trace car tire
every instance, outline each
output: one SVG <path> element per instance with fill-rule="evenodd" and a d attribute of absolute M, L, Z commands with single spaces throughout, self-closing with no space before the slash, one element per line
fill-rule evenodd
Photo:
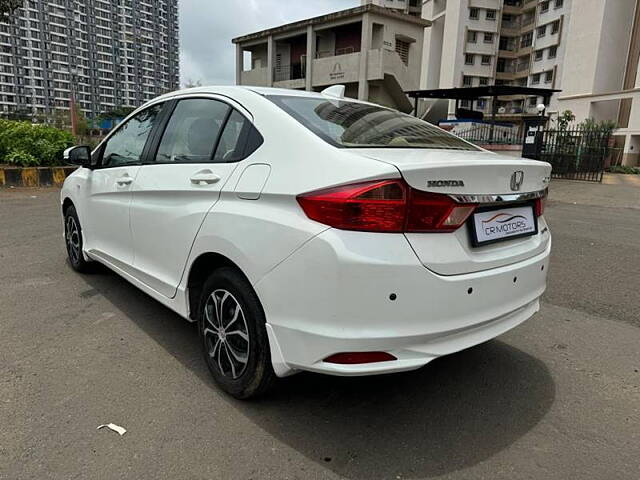
<path fill-rule="evenodd" d="M 90 271 L 93 262 L 88 261 L 84 258 L 83 251 L 82 228 L 75 208 L 72 204 L 64 211 L 64 225 L 65 241 L 69 262 L 73 269 L 81 273 L 86 273 Z"/>
<path fill-rule="evenodd" d="M 214 271 L 204 283 L 198 307 L 199 336 L 205 361 L 216 383 L 229 394 L 239 399 L 246 399 L 263 394 L 274 383 L 275 377 L 272 365 L 268 338 L 265 326 L 266 321 L 264 312 L 257 296 L 250 283 L 237 269 L 224 267 Z"/>

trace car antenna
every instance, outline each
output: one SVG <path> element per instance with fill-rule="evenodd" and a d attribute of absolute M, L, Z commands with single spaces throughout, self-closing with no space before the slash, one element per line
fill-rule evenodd
<path fill-rule="evenodd" d="M 333 85 L 321 91 L 322 96 L 323 95 L 341 99 L 344 98 L 345 90 L 345 85 Z"/>

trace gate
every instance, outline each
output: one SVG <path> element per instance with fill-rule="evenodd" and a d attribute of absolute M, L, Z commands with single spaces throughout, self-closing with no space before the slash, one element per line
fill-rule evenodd
<path fill-rule="evenodd" d="M 578 127 L 571 129 L 545 130 L 541 132 L 542 138 L 540 156 L 540 160 L 548 162 L 552 165 L 552 177 L 568 179 L 601 182 L 605 167 L 605 163 L 610 151 L 609 142 L 611 131 L 606 129 L 587 129 Z"/>

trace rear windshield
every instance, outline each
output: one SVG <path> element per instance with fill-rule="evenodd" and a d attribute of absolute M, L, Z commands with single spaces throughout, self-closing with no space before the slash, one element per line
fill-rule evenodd
<path fill-rule="evenodd" d="M 412 148 L 435 149 L 466 150 L 476 151 L 478 148 L 443 130 L 417 118 L 386 108 L 368 104 L 329 99 L 288 96 L 268 96 L 269 99 L 313 132 L 334 146 L 346 148 Z"/>

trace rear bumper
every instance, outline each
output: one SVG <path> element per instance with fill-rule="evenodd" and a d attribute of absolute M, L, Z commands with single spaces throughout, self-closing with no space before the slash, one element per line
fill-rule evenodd
<path fill-rule="evenodd" d="M 539 298 L 545 290 L 550 243 L 544 252 L 515 264 L 466 275 L 444 276 L 433 273 L 421 264 L 404 236 L 393 234 L 374 234 L 328 230 L 306 244 L 257 283 L 256 289 L 265 309 L 273 364 L 277 374 L 283 376 L 302 370 L 338 375 L 365 375 L 397 372 L 419 368 L 435 358 L 464 349 L 491 339 L 513 328 L 532 316 L 539 309 Z M 322 360 L 335 352 L 384 351 L 396 356 L 397 360 L 377 363 L 346 365 L 327 363 Z M 396 294 L 396 300 L 389 299 L 391 294 Z"/>

